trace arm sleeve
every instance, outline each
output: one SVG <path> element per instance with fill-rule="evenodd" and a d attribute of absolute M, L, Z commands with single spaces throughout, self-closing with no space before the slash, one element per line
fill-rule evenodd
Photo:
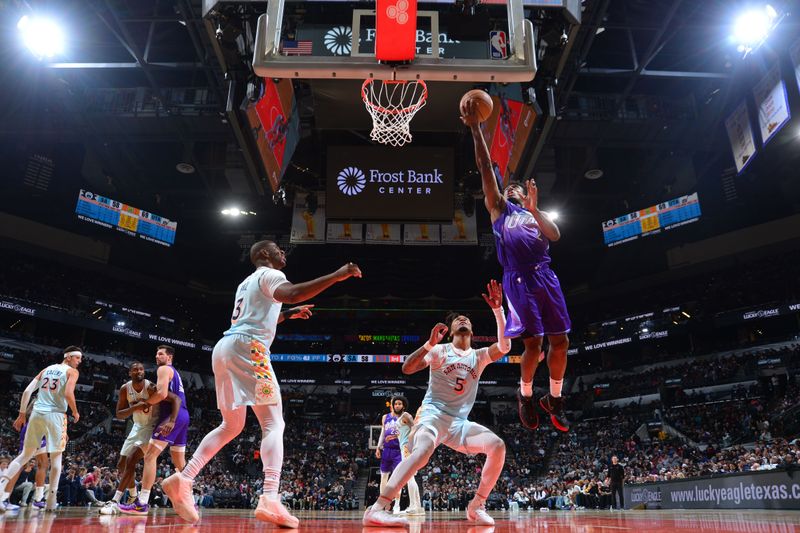
<path fill-rule="evenodd" d="M 281 285 L 288 282 L 286 276 L 279 270 L 268 268 L 265 272 L 261 274 L 258 281 L 261 292 L 267 297 L 275 301 L 274 296 L 273 296 L 276 289 Z"/>
<path fill-rule="evenodd" d="M 437 345 L 423 357 L 424 359 L 432 369 L 436 369 L 440 367 L 444 361 L 444 353 L 442 345 Z"/>

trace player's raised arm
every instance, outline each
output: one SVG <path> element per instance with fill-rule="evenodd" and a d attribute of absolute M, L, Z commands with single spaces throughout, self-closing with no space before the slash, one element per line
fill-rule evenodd
<path fill-rule="evenodd" d="M 309 281 L 295 284 L 287 281 L 276 288 L 273 295 L 274 299 L 282 303 L 291 304 L 303 302 L 316 296 L 336 283 L 343 281 L 351 277 L 361 278 L 362 274 L 358 266 L 351 262 L 344 265 L 334 272 Z"/>
<path fill-rule="evenodd" d="M 405 374 L 413 374 L 429 366 L 430 361 L 427 356 L 443 338 L 449 329 L 444 323 L 437 323 L 432 330 L 429 340 L 421 347 L 408 356 L 403 364 L 402 371 Z"/>
<path fill-rule="evenodd" d="M 503 297 L 501 285 L 495 280 L 491 280 L 487 285 L 487 293 L 482 294 L 485 301 L 491 308 L 496 320 L 497 328 L 497 337 L 498 341 L 489 347 L 489 355 L 492 361 L 496 361 L 509 352 L 511 348 L 511 341 L 505 337 L 505 318 L 502 303 Z"/>
<path fill-rule="evenodd" d="M 499 187 L 492 165 L 490 154 L 484 138 L 477 112 L 477 106 L 475 102 L 470 100 L 465 102 L 464 106 L 462 120 L 470 129 L 473 139 L 476 164 L 481 175 L 484 202 L 492 221 L 497 218 L 505 207 L 505 201 Z"/>

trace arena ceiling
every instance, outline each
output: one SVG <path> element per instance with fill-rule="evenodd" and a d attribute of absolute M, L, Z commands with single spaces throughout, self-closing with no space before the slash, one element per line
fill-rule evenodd
<path fill-rule="evenodd" d="M 210 288 L 230 288 L 231 265 L 207 258 L 239 258 L 249 239 L 263 235 L 287 236 L 290 222 L 289 209 L 274 204 L 254 156 L 237 133 L 236 117 L 227 110 L 243 95 L 251 73 L 230 46 L 265 8 L 265 4 L 224 2 L 224 20 L 203 20 L 201 0 L 64 0 L 57 2 L 1 2 L 4 119 L 0 125 L 0 159 L 10 172 L 2 184 L 3 210 L 58 225 L 71 225 L 77 188 L 90 188 L 179 221 L 182 242 L 168 259 L 161 249 L 139 255 L 137 268 L 147 271 L 155 260 L 169 267 L 168 276 L 194 280 Z M 708 201 L 722 203 L 719 187 L 706 184 L 730 165 L 722 121 L 741 90 L 747 67 L 728 38 L 735 5 L 721 0 L 585 0 L 580 26 L 551 10 L 531 10 L 528 15 L 539 26 L 540 69 L 531 87 L 544 114 L 524 155 L 522 169 L 538 176 L 544 200 L 563 214 L 564 240 L 552 248 L 558 270 L 567 287 L 584 287 L 620 276 L 618 270 L 651 250 L 640 247 L 607 254 L 599 227 L 603 220 L 699 189 L 714 190 Z M 498 271 L 492 254 L 485 249 L 325 246 L 325 264 L 359 258 L 367 272 L 383 272 L 379 281 L 366 282 L 355 292 L 423 297 L 432 293 L 450 298 Z M 313 83 L 297 83 L 303 135 L 284 181 L 288 190 L 321 190 L 324 186 L 324 147 L 333 139 L 363 143 L 366 132 L 357 129 L 333 130 L 317 126 Z M 16 40 L 16 20 L 29 9 L 50 10 L 66 21 L 72 45 L 65 56 L 52 61 L 32 59 Z M 450 109 L 437 111 L 447 120 L 442 132 L 420 132 L 420 141 L 456 145 L 459 160 L 471 161 L 472 144 Z M 12 176 L 23 175 L 27 160 L 37 153 L 55 160 L 55 176 L 45 192 L 19 186 Z M 320 250 L 309 246 L 292 250 L 293 275 L 299 279 L 320 273 Z M 260 214 L 234 222 L 219 218 L 219 209 L 234 200 Z M 478 192 L 479 179 L 465 162 L 463 188 Z M 666 267 L 660 259 L 629 271 L 630 276 Z M 776 44 L 797 33 L 797 26 L 786 23 Z M 364 113 L 360 101 L 342 104 L 344 112 Z M 661 249 L 685 236 L 642 245 Z M 438 271 L 420 276 L 420 266 L 436 263 Z M 585 179 L 587 170 L 602 169 L 602 179 Z M 442 284 L 441 278 L 458 273 L 467 277 Z M 177 170 L 181 162 L 192 166 L 192 174 Z M 489 233 L 488 220 L 484 219 L 481 233 Z M 716 225 L 701 231 L 713 235 Z"/>

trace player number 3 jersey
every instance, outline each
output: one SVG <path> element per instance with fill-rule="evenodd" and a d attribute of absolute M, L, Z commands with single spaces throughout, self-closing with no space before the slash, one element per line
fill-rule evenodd
<path fill-rule="evenodd" d="M 451 416 L 466 419 L 473 406 L 477 393 L 480 376 L 487 365 L 491 362 L 487 348 L 463 350 L 456 349 L 452 344 L 436 345 L 425 357 L 430 366 L 430 377 L 428 389 L 422 402 L 423 406 L 430 405 Z"/>
<path fill-rule="evenodd" d="M 242 334 L 263 342 L 268 348 L 274 339 L 278 320 L 282 304 L 273 298 L 274 292 L 276 288 L 287 281 L 286 276 L 279 270 L 266 267 L 260 267 L 238 286 L 236 293 L 234 307 L 231 317 L 231 326 L 223 335 Z"/>

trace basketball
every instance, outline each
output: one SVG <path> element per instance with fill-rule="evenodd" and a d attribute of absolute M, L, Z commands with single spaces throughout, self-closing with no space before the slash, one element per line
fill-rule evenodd
<path fill-rule="evenodd" d="M 493 103 L 491 97 L 484 90 L 477 89 L 466 92 L 461 99 L 459 107 L 463 115 L 465 104 L 469 101 L 475 101 L 477 105 L 477 113 L 479 118 L 479 122 L 485 122 L 491 114 L 493 109 Z"/>

